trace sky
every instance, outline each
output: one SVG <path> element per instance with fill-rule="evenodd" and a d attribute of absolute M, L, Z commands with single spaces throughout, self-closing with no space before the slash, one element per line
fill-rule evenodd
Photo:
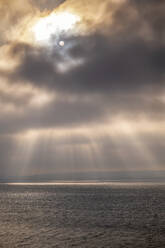
<path fill-rule="evenodd" d="M 96 173 L 107 172 L 154 171 L 165 171 L 165 34 L 165 1 L 159 0 L 65 0 L 0 0 L 0 141 L 0 179 L 16 176 L 44 175 L 62 173 Z"/>

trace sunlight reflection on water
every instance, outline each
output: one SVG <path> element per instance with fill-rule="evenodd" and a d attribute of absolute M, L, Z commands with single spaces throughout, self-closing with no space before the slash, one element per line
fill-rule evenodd
<path fill-rule="evenodd" d="M 49 183 L 30 183 L 0 184 L 0 243 L 4 248 L 13 247 L 60 247 L 92 247 L 98 248 L 105 247 L 144 248 L 148 247 L 165 248 L 165 239 L 164 235 L 165 227 L 165 217 L 164 213 L 165 205 L 165 184 L 140 183 L 96 182 L 53 182 L 48 184 Z"/>

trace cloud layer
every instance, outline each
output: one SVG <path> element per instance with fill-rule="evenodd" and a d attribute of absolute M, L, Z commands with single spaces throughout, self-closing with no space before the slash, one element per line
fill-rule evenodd
<path fill-rule="evenodd" d="M 0 150 L 3 154 L 1 161 L 2 175 L 17 175 L 18 171 L 25 175 L 32 174 L 61 171 L 116 170 L 137 170 L 144 169 L 149 170 L 164 169 L 164 145 L 163 138 L 165 134 L 163 126 L 164 122 L 165 92 L 164 82 L 165 78 L 165 43 L 164 16 L 165 4 L 160 0 L 144 1 L 131 1 L 127 0 L 119 1 L 79 1 L 26 1 L 24 6 L 18 1 L 4 1 L 0 0 L 0 18 L 2 22 L 0 30 L 2 34 L 0 52 L 3 56 L 0 62 L 0 136 L 1 140 Z M 78 23 L 75 32 L 63 32 L 57 37 L 54 33 L 50 44 L 43 46 L 35 42 L 32 32 L 32 24 L 41 16 L 50 13 L 54 11 L 72 11 L 80 16 L 82 21 Z M 60 39 L 66 43 L 64 47 L 59 46 Z M 5 11 L 5 17 L 1 14 Z M 156 139 L 157 135 L 161 139 Z M 24 148 L 23 143 L 27 143 Z"/>

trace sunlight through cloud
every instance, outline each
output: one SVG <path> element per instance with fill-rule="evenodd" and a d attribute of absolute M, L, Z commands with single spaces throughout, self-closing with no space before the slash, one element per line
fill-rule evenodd
<path fill-rule="evenodd" d="M 32 29 L 35 37 L 36 42 L 40 43 L 44 45 L 45 43 L 45 45 L 49 44 L 53 36 L 57 36 L 63 33 L 73 30 L 76 23 L 80 21 L 80 17 L 76 15 L 69 12 L 63 12 L 59 13 L 52 13 L 49 15 L 45 17 L 40 18 L 36 24 L 34 25 Z M 64 46 L 64 41 L 60 41 L 59 44 L 60 46 Z"/>

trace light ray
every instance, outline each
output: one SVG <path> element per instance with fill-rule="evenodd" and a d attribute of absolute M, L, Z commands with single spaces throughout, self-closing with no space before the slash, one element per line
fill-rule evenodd
<path fill-rule="evenodd" d="M 31 163 L 37 149 L 39 149 L 44 159 L 39 172 L 50 171 L 62 171 L 75 172 L 81 168 L 82 171 L 93 171 L 97 172 L 107 170 L 122 169 L 126 171 L 137 169 L 138 170 L 142 169 L 147 170 L 155 170 L 158 168 L 156 157 L 151 152 L 147 145 L 142 141 L 141 137 L 143 137 L 145 126 L 143 131 L 141 124 L 138 130 L 138 124 L 127 121 L 123 119 L 120 123 L 112 123 L 110 128 L 108 124 L 105 126 L 96 126 L 77 128 L 52 129 L 34 130 L 17 135 L 17 157 L 14 163 L 18 162 L 23 165 L 19 173 L 22 175 L 30 170 Z M 112 146 L 106 148 L 106 150 L 112 149 L 106 159 L 105 160 L 105 145 L 107 138 Z M 79 137 L 86 138 L 82 143 L 78 142 Z M 111 162 L 115 159 L 118 163 L 117 167 Z M 136 163 L 131 166 L 130 162 L 131 160 L 133 164 L 134 158 Z M 50 166 L 46 166 L 48 162 Z M 37 170 L 33 168 L 32 171 Z M 158 124 L 156 131 L 159 126 Z M 141 162 L 141 164 L 137 164 Z"/>
<path fill-rule="evenodd" d="M 32 131 L 27 133 L 23 136 L 18 136 L 17 139 L 15 153 L 15 159 L 14 164 L 16 164 L 20 165 L 19 176 L 29 175 L 29 169 L 30 165 L 33 155 L 35 152 L 35 150 L 38 138 L 39 137 L 38 134 Z"/>

